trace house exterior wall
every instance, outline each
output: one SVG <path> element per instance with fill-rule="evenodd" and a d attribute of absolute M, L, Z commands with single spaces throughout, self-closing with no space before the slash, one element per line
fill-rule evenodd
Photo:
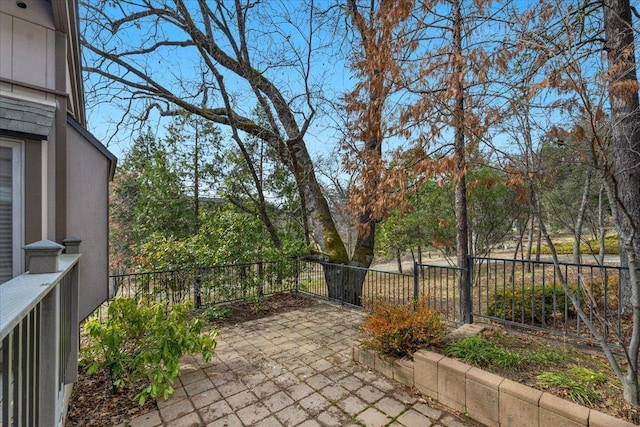
<path fill-rule="evenodd" d="M 80 248 L 83 255 L 80 263 L 79 282 L 80 320 L 86 317 L 108 298 L 108 245 L 104 244 L 108 241 L 108 186 L 110 170 L 104 156 L 95 146 L 88 144 L 84 136 L 72 127 L 67 129 L 67 161 L 69 166 L 67 178 L 67 237 L 76 237 L 82 240 Z"/>
<path fill-rule="evenodd" d="M 108 297 L 108 185 L 115 167 L 115 157 L 86 130 L 77 9 L 79 0 L 0 0 L 0 143 L 3 167 L 10 166 L 11 171 L 0 176 L 2 233 L 0 257 L 0 356 L 0 381 L 8 392 L 0 409 L 0 419 L 12 420 L 10 407 L 17 407 L 29 417 L 24 425 L 64 426 L 66 402 L 77 373 L 79 323 Z M 57 252 L 66 239 L 82 240 L 79 250 L 69 241 L 68 254 L 57 256 L 49 271 L 39 271 L 36 251 L 54 247 Z M 20 249 L 33 242 L 39 242 L 29 247 L 31 261 L 26 260 Z M 58 277 L 44 288 L 42 282 L 54 276 Z M 61 259 L 72 260 L 73 264 L 65 266 Z M 15 372 L 27 373 L 9 378 Z"/>
<path fill-rule="evenodd" d="M 56 34 L 51 3 L 43 0 L 29 1 L 26 9 L 18 8 L 15 1 L 0 1 L 0 73 L 0 77 L 33 86 L 33 88 L 22 87 L 4 82 L 0 83 L 0 90 L 36 100 L 47 99 L 55 102 L 55 96 L 36 88 L 56 89 L 56 73 L 55 62 L 56 48 L 55 44 Z"/>
<path fill-rule="evenodd" d="M 71 236 L 82 241 L 80 249 L 83 254 L 80 264 L 80 319 L 84 318 L 107 298 L 108 290 L 108 183 L 115 165 L 115 157 L 84 129 L 84 95 L 79 67 L 80 57 L 77 42 L 77 0 L 25 0 L 26 8 L 19 8 L 15 1 L 0 0 L 0 110 L 0 136 L 19 143 L 24 157 L 22 208 L 22 245 L 45 239 L 60 243 Z"/>

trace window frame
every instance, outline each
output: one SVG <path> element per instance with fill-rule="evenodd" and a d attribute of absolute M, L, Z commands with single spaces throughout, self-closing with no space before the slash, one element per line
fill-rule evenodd
<path fill-rule="evenodd" d="M 12 139 L 0 136 L 0 147 L 11 149 L 12 179 L 12 277 L 16 277 L 24 272 L 23 246 L 24 232 L 24 141 Z"/>

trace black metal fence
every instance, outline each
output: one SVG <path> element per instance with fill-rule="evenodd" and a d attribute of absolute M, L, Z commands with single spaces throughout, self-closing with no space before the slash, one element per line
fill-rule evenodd
<path fill-rule="evenodd" d="M 622 289 L 618 285 L 623 268 L 608 266 L 544 262 L 470 257 L 471 271 L 447 265 L 415 264 L 411 275 L 335 264 L 293 259 L 182 270 L 116 275 L 110 276 L 114 295 L 151 298 L 171 303 L 189 300 L 198 306 L 251 299 L 282 292 L 300 292 L 371 310 L 376 298 L 399 304 L 407 304 L 422 298 L 442 313 L 446 320 L 458 323 L 470 322 L 473 318 L 586 339 L 594 339 L 592 331 L 587 327 L 561 285 L 560 276 L 565 278 L 570 291 L 576 296 L 581 309 L 599 333 L 614 341 L 624 337 L 626 316 L 623 307 Z M 470 300 L 463 299 L 466 294 L 470 295 Z"/>
<path fill-rule="evenodd" d="M 615 266 L 560 263 L 556 266 L 553 262 L 469 257 L 471 271 L 447 265 L 414 264 L 413 274 L 402 274 L 340 265 L 303 262 L 300 269 L 299 291 L 371 310 L 375 297 L 399 304 L 406 304 L 423 297 L 431 307 L 440 311 L 446 320 L 456 323 L 470 322 L 477 319 L 588 340 L 596 339 L 594 333 L 604 335 L 610 342 L 626 342 L 630 317 L 624 309 L 623 289 L 619 286 L 619 278 L 627 269 Z M 587 326 L 562 286 L 561 276 L 577 301 L 579 307 L 594 328 Z M 333 292 L 329 279 L 335 283 Z M 470 295 L 470 299 L 465 301 L 464 294 Z"/>
<path fill-rule="evenodd" d="M 584 339 L 595 339 L 593 332 L 605 336 L 609 341 L 616 342 L 620 339 L 624 342 L 626 330 L 625 325 L 628 319 L 624 309 L 623 289 L 619 284 L 621 275 L 628 269 L 615 266 L 560 263 L 556 266 L 553 262 L 541 261 L 511 260 L 491 258 L 471 258 L 473 267 L 470 283 L 472 299 L 472 315 L 477 318 Z M 578 305 L 574 305 L 562 285 L 562 277 L 570 293 L 574 295 Z M 578 307 L 594 327 L 594 331 L 590 329 L 578 313 Z"/>
<path fill-rule="evenodd" d="M 216 266 L 204 268 L 136 273 L 116 274 L 110 276 L 110 299 L 117 297 L 140 298 L 171 304 L 189 301 L 197 308 L 202 306 L 244 300 L 257 299 L 267 295 L 296 290 L 300 266 L 297 259 Z M 94 313 L 99 316 L 106 316 L 107 302 Z"/>
<path fill-rule="evenodd" d="M 349 305 L 371 310 L 376 299 L 382 299 L 388 302 L 402 304 L 412 301 L 415 296 L 413 275 L 362 268 L 346 265 L 305 261 L 300 261 L 300 272 L 297 291 L 303 292 Z"/>

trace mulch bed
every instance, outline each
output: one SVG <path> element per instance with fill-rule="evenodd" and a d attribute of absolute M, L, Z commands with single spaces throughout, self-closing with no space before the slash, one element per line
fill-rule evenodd
<path fill-rule="evenodd" d="M 229 316 L 223 319 L 218 319 L 212 322 L 217 327 L 244 322 L 274 315 L 280 313 L 302 308 L 310 307 L 319 304 L 318 300 L 301 296 L 291 293 L 283 293 L 269 296 L 259 302 L 247 302 L 243 301 L 231 303 L 224 306 L 232 312 Z"/>
<path fill-rule="evenodd" d="M 66 426 L 75 427 L 85 426 L 90 427 L 113 426 L 129 421 L 139 415 L 157 408 L 155 400 L 150 399 L 141 407 L 132 399 L 141 389 L 132 390 L 126 393 L 113 393 L 107 370 L 101 369 L 92 375 L 88 375 L 84 372 L 79 372 L 79 380 L 75 383 L 67 414 Z"/>

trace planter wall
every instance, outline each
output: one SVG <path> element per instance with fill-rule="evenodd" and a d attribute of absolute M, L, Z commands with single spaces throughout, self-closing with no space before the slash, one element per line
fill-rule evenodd
<path fill-rule="evenodd" d="M 413 360 L 392 358 L 378 354 L 371 349 L 358 345 L 353 348 L 353 357 L 355 361 L 407 386 L 414 387 L 424 395 L 430 397 L 451 408 L 467 414 L 471 418 L 491 427 L 566 427 L 588 426 L 593 427 L 632 427 L 634 424 L 560 398 L 504 378 L 430 351 L 422 350 L 415 353 Z"/>

